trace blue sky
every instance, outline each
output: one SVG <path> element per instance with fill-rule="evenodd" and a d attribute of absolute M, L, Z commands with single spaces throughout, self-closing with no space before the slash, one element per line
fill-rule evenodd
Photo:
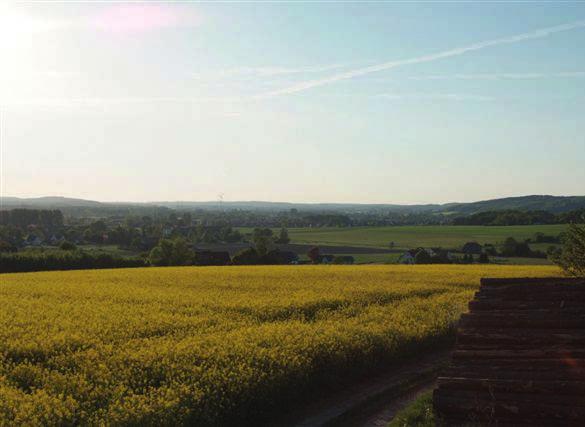
<path fill-rule="evenodd" d="M 157 2 L 8 2 L 0 7 L 0 47 L 4 55 L 0 75 L 0 112 L 3 196 L 61 195 L 113 201 L 214 200 L 222 192 L 225 200 L 405 203 L 467 201 L 526 194 L 581 195 L 585 193 L 585 8 L 584 2 L 385 2 L 281 2 L 277 3 Z"/>

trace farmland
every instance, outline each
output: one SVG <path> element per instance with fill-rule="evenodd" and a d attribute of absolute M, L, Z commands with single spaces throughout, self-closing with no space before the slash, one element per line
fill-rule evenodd
<path fill-rule="evenodd" d="M 424 350 L 430 351 L 452 336 L 453 325 L 477 287 L 480 277 L 559 275 L 555 267 L 485 266 L 394 266 L 314 266 L 174 268 L 154 268 L 10 274 L 2 275 L 0 283 L 0 424 L 217 424 L 238 421 L 239 425 L 261 421 L 264 416 L 351 376 Z"/>
<path fill-rule="evenodd" d="M 547 235 L 556 236 L 568 228 L 563 223 L 553 225 L 501 226 L 464 226 L 434 225 L 367 227 L 330 227 L 308 228 L 289 228 L 288 232 L 292 243 L 297 246 L 291 249 L 304 255 L 310 246 L 320 246 L 324 252 L 335 254 L 348 254 L 354 256 L 356 263 L 396 263 L 399 256 L 406 250 L 419 247 L 440 247 L 457 252 L 466 242 L 475 241 L 481 244 L 492 244 L 498 247 L 506 238 L 511 237 L 521 241 L 534 237 L 535 233 L 541 232 Z M 541 265 L 551 265 L 547 258 L 524 258 L 512 257 L 491 260 L 500 264 Z M 543 243 L 531 243 L 530 248 L 544 252 L 551 244 Z M 251 233 L 252 228 L 239 228 L 242 233 Z M 303 252 L 298 250 L 303 244 L 305 248 Z M 390 242 L 394 243 L 390 249 Z M 277 233 L 278 229 L 272 230 Z"/>
<path fill-rule="evenodd" d="M 289 234 L 293 243 L 316 244 L 338 246 L 361 246 L 379 248 L 388 248 L 389 242 L 394 242 L 395 248 L 404 249 L 416 247 L 434 247 L 438 246 L 450 249 L 459 248 L 468 241 L 476 241 L 482 244 L 488 243 L 497 244 L 510 237 L 522 240 L 533 237 L 535 233 L 540 232 L 550 235 L 557 235 L 566 230 L 566 225 L 535 225 L 533 226 L 413 226 L 379 227 L 325 228 L 314 229 L 310 228 L 289 229 Z"/>

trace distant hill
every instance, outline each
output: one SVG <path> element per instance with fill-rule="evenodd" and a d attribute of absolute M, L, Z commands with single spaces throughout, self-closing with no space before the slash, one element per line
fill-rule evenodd
<path fill-rule="evenodd" d="M 466 203 L 447 204 L 442 206 L 441 211 L 445 213 L 450 212 L 465 215 L 488 211 L 511 210 L 521 210 L 525 211 L 532 210 L 541 210 L 553 213 L 560 213 L 578 209 L 585 208 L 585 196 L 560 196 L 538 195 L 533 195 L 529 196 L 513 197 Z"/>
<path fill-rule="evenodd" d="M 296 209 L 304 211 L 329 211 L 360 212 L 380 210 L 389 210 L 397 212 L 426 211 L 432 211 L 440 208 L 442 205 L 408 205 L 386 204 L 363 204 L 341 203 L 302 203 L 280 202 L 248 201 L 230 201 L 221 203 L 221 209 L 261 210 L 280 211 L 287 211 L 291 209 Z M 175 209 L 204 209 L 215 210 L 220 207 L 219 201 L 193 202 L 178 201 L 176 202 L 152 202 L 154 205 L 163 206 Z"/>
<path fill-rule="evenodd" d="M 45 196 L 47 197 L 29 198 L 5 197 L 0 197 L 0 203 L 3 208 L 15 208 L 19 207 L 28 208 L 33 208 L 54 209 L 62 207 L 99 207 L 104 206 L 104 203 L 96 201 L 82 199 L 53 196 Z"/>
<path fill-rule="evenodd" d="M 361 212 L 388 211 L 399 213 L 424 213 L 465 216 L 480 212 L 500 210 L 542 210 L 554 213 L 560 213 L 578 209 L 585 208 L 585 196 L 567 196 L 529 195 L 531 196 L 512 197 L 467 203 L 428 204 L 414 205 L 380 204 L 322 203 L 295 203 L 279 202 L 245 201 L 222 202 L 221 209 L 230 210 L 238 209 L 244 210 L 285 211 L 295 209 L 302 211 L 316 211 Z M 50 209 L 71 208 L 122 209 L 151 208 L 156 207 L 186 210 L 192 209 L 218 210 L 220 206 L 219 201 L 195 202 L 186 201 L 138 203 L 124 202 L 100 202 L 90 200 L 60 197 L 19 198 L 15 197 L 0 197 L 0 204 L 2 209 L 25 208 Z"/>

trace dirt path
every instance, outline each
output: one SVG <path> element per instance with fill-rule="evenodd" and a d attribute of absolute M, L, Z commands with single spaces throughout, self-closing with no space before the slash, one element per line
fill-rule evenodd
<path fill-rule="evenodd" d="M 396 413 L 421 393 L 433 387 L 438 371 L 444 366 L 448 359 L 449 351 L 442 351 L 434 353 L 427 354 L 398 365 L 388 367 L 386 371 L 373 377 L 369 377 L 306 407 L 304 412 L 283 425 L 302 427 L 325 426 L 385 426 L 393 417 Z"/>
<path fill-rule="evenodd" d="M 403 409 L 422 394 L 434 389 L 437 383 L 434 378 L 430 383 L 422 384 L 417 387 L 407 390 L 402 394 L 394 399 L 386 405 L 383 409 L 372 415 L 357 425 L 364 427 L 386 427 L 390 421 L 392 421 L 398 412 Z"/>

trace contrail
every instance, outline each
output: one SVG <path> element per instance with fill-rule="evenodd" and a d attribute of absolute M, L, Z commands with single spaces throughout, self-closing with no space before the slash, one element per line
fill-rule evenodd
<path fill-rule="evenodd" d="M 541 29 L 513 36 L 486 41 L 433 54 L 406 59 L 388 62 L 333 75 L 325 78 L 306 81 L 281 89 L 268 92 L 254 96 L 255 99 L 263 99 L 283 95 L 297 93 L 313 88 L 364 75 L 375 72 L 392 69 L 402 66 L 428 62 L 461 55 L 486 48 L 496 46 L 516 43 L 527 40 L 542 38 L 557 33 L 585 27 L 585 20 L 584 20 Z"/>

